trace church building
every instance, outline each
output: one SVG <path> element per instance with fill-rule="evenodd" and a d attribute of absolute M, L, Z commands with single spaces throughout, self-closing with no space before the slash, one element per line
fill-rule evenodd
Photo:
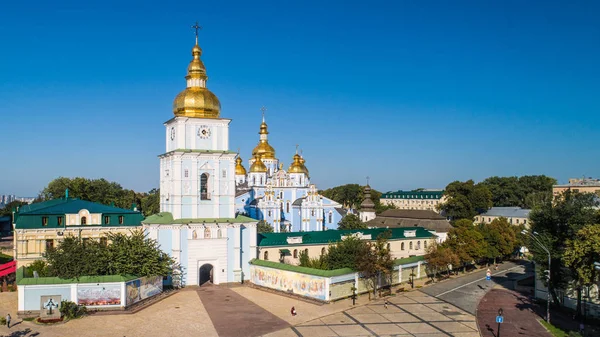
<path fill-rule="evenodd" d="M 337 229 L 338 223 L 345 212 L 340 204 L 319 194 L 315 185 L 310 183 L 310 176 L 303 157 L 297 150 L 292 159 L 291 165 L 285 170 L 282 163 L 276 158 L 274 149 L 268 142 L 268 127 L 265 121 L 263 107 L 263 117 L 259 132 L 259 142 L 252 152 L 252 156 L 248 162 L 250 169 L 248 173 L 242 163 L 243 161 L 239 155 L 236 159 L 235 175 L 236 187 L 236 211 L 255 219 L 263 220 L 272 226 L 275 232 L 323 231 L 329 229 Z"/>
<path fill-rule="evenodd" d="M 240 282 L 249 276 L 249 261 L 256 257 L 256 220 L 235 213 L 235 192 L 236 152 L 229 151 L 229 126 L 231 119 L 220 117 L 221 106 L 217 96 L 208 89 L 206 69 L 200 57 L 202 53 L 196 34 L 196 43 L 192 50 L 192 59 L 188 67 L 186 79 L 187 87 L 176 96 L 173 105 L 174 116 L 165 123 L 165 134 L 166 152 L 160 155 L 160 212 L 145 219 L 143 225 L 150 238 L 156 239 L 163 250 L 171 255 L 183 268 L 183 285 L 200 285 L 209 281 L 215 284 L 230 282 Z"/>

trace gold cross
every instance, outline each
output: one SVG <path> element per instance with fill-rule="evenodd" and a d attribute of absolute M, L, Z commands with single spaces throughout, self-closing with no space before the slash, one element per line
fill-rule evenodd
<path fill-rule="evenodd" d="M 190 27 L 195 29 L 196 41 L 196 45 L 198 42 L 198 31 L 202 29 L 202 27 L 198 25 L 198 24 L 197 20 L 194 26 L 192 26 Z"/>
<path fill-rule="evenodd" d="M 262 106 L 260 110 L 262 111 L 262 117 L 264 123 L 265 120 L 265 113 L 267 109 L 265 106 Z"/>

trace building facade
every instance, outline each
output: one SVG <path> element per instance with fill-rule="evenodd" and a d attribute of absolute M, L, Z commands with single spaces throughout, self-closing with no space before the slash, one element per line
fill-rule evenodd
<path fill-rule="evenodd" d="M 405 210 L 392 209 L 384 211 L 365 224 L 370 228 L 395 228 L 418 227 L 424 228 L 431 233 L 436 235 L 438 243 L 442 243 L 446 240 L 447 234 L 453 227 L 446 218 L 431 210 Z"/>
<path fill-rule="evenodd" d="M 529 215 L 531 211 L 530 209 L 523 209 L 519 207 L 493 207 L 484 213 L 477 215 L 474 219 L 474 223 L 478 224 L 479 223 L 488 224 L 497 219 L 503 217 L 507 219 L 510 224 L 517 225 L 523 225 L 527 227 L 529 226 Z"/>
<path fill-rule="evenodd" d="M 263 120 L 260 126 L 259 135 L 259 143 L 254 149 L 248 162 L 249 172 L 244 168 L 240 155 L 236 160 L 235 174 L 236 188 L 236 212 L 247 215 L 252 218 L 265 221 L 273 227 L 274 232 L 287 231 L 320 231 L 328 229 L 335 229 L 345 213 L 342 209 L 342 205 L 319 194 L 315 185 L 310 183 L 310 176 L 303 157 L 297 150 L 292 159 L 291 164 L 286 171 L 282 164 L 276 156 L 274 148 L 268 142 L 268 127 L 263 116 Z"/>
<path fill-rule="evenodd" d="M 405 228 L 346 230 L 281 233 L 260 233 L 258 240 L 258 259 L 296 265 L 300 263 L 300 253 L 306 253 L 310 259 L 326 254 L 329 245 L 340 241 L 349 236 L 354 236 L 362 240 L 376 241 L 378 235 L 387 231 L 391 231 L 391 236 L 388 240 L 388 246 L 393 259 L 398 259 L 424 255 L 428 247 L 436 241 L 436 235 L 420 227 Z"/>
<path fill-rule="evenodd" d="M 429 210 L 439 212 L 437 206 L 446 201 L 443 190 L 421 190 L 405 191 L 399 190 L 395 192 L 389 192 L 383 193 L 380 200 L 383 205 L 394 205 L 397 209 L 408 210 Z"/>
<path fill-rule="evenodd" d="M 593 193 L 600 196 L 600 179 L 595 179 L 591 178 L 570 178 L 568 184 L 558 185 L 553 185 L 553 196 L 556 197 L 568 190 L 573 192 L 586 193 Z"/>
<path fill-rule="evenodd" d="M 200 57 L 202 53 L 196 37 L 196 43 L 192 49 L 192 59 L 187 69 L 186 88 L 177 95 L 173 103 L 173 118 L 164 123 L 166 152 L 160 156 L 160 212 L 145 219 L 143 225 L 150 238 L 156 239 L 162 247 L 183 269 L 183 285 L 200 285 L 209 281 L 214 283 L 241 282 L 249 272 L 248 262 L 256 256 L 256 220 L 237 214 L 235 207 L 235 179 L 236 153 L 229 150 L 229 127 L 231 120 L 220 116 L 221 105 L 216 95 L 208 89 L 206 69 Z"/>
<path fill-rule="evenodd" d="M 132 229 L 141 228 L 142 214 L 136 210 L 134 204 L 130 210 L 118 208 L 69 197 L 67 192 L 66 197 L 22 206 L 14 213 L 14 233 L 13 237 L 14 251 L 14 257 L 17 262 L 17 267 L 28 265 L 34 261 L 41 259 L 48 248 L 55 246 L 66 237 L 70 236 L 80 238 L 84 240 L 96 240 L 102 242 L 109 232 L 127 234 Z"/>

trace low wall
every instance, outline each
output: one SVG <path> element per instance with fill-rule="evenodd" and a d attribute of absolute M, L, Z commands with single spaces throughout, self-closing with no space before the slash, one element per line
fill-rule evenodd
<path fill-rule="evenodd" d="M 600 318 L 600 290 L 597 284 L 590 287 L 589 300 L 587 296 L 587 290 L 586 286 L 582 291 L 582 306 L 588 315 L 593 317 Z M 576 310 L 577 306 L 577 295 L 575 289 L 569 289 L 567 290 L 558 290 L 557 293 L 559 299 L 565 307 Z M 536 269 L 535 280 L 535 297 L 542 300 L 546 301 L 548 295 L 547 288 L 541 280 L 536 276 L 540 275 Z"/>
<path fill-rule="evenodd" d="M 23 278 L 23 267 L 17 270 L 18 300 L 18 313 L 27 315 L 38 314 L 43 309 L 42 296 L 46 299 L 51 298 L 58 303 L 65 300 L 85 306 L 90 309 L 105 310 L 122 310 L 131 305 L 144 299 L 160 294 L 163 290 L 162 277 L 144 277 L 112 275 L 114 276 L 82 277 L 78 280 L 67 280 L 54 277 Z"/>
<path fill-rule="evenodd" d="M 320 270 L 261 260 L 252 260 L 250 266 L 250 281 L 255 285 L 326 302 L 334 301 L 352 296 L 353 287 L 357 289 L 358 294 L 370 291 L 369 285 L 358 273 L 349 269 L 327 270 Z M 414 280 L 426 277 L 425 264 L 422 257 L 397 260 L 390 279 L 386 280 L 381 278 L 378 288 L 410 281 L 410 274 L 414 274 Z"/>

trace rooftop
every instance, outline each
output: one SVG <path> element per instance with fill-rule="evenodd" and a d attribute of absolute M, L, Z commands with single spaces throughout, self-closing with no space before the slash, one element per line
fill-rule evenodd
<path fill-rule="evenodd" d="M 162 213 L 155 214 L 148 217 L 142 222 L 145 224 L 190 224 L 213 223 L 243 223 L 256 222 L 259 221 L 245 216 L 239 215 L 234 218 L 190 218 L 174 219 L 170 212 L 160 212 Z"/>
<path fill-rule="evenodd" d="M 600 179 L 596 179 L 589 177 L 591 178 L 583 178 L 579 179 L 577 178 L 569 179 L 569 183 L 568 184 L 558 185 L 554 185 L 554 187 L 600 187 Z"/>
<path fill-rule="evenodd" d="M 376 239 L 378 235 L 383 233 L 389 229 L 384 228 L 377 228 L 373 229 L 345 230 L 331 230 L 321 231 L 299 232 L 275 233 L 258 233 L 258 246 L 262 247 L 275 246 L 317 245 L 322 244 L 336 243 L 346 236 L 356 233 L 362 233 L 363 236 L 370 235 L 372 240 Z M 404 235 L 404 230 L 416 230 L 416 236 L 410 238 L 419 239 L 432 238 L 436 236 L 423 228 L 419 227 L 409 227 L 405 228 L 390 228 L 391 235 L 390 240 L 394 240 L 407 239 Z M 287 243 L 289 238 L 302 238 L 296 243 Z"/>
<path fill-rule="evenodd" d="M 491 207 L 488 211 L 481 214 L 481 216 L 489 216 L 512 218 L 511 217 L 527 218 L 531 210 L 529 209 L 523 209 L 519 207 Z"/>
<path fill-rule="evenodd" d="M 390 191 L 382 194 L 381 198 L 386 199 L 439 199 L 443 196 L 444 190 L 422 190 L 405 191 L 399 190 L 394 192 Z"/>
<path fill-rule="evenodd" d="M 435 212 L 430 210 L 408 210 L 390 209 L 381 213 L 378 217 L 400 218 L 415 219 L 421 219 L 442 220 L 446 220 L 446 218 Z"/>

